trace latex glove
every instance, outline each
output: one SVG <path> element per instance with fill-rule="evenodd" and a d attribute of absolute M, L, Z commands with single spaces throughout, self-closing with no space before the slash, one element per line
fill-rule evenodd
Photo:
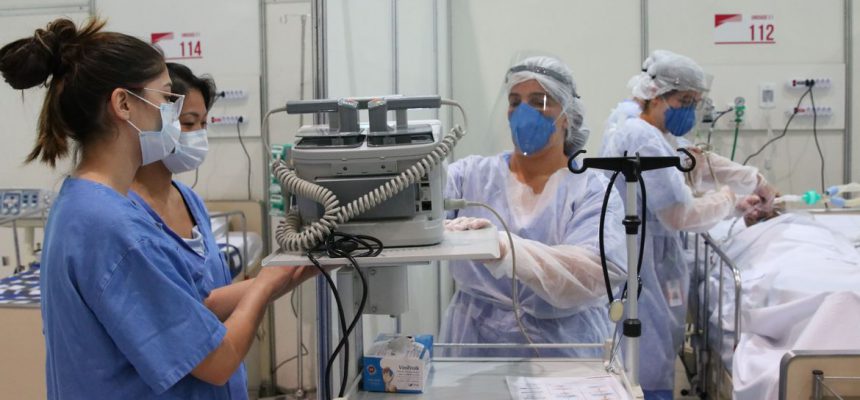
<path fill-rule="evenodd" d="M 450 231 L 479 230 L 493 225 L 489 220 L 483 218 L 465 217 L 460 217 L 444 221 L 445 230 Z"/>
<path fill-rule="evenodd" d="M 689 204 L 681 203 L 658 211 L 657 216 L 663 225 L 672 230 L 685 231 L 699 233 L 705 232 L 710 229 L 723 219 L 732 215 L 736 204 L 736 197 L 734 192 L 726 186 L 717 191 L 705 193 L 700 197 L 696 198 Z"/>

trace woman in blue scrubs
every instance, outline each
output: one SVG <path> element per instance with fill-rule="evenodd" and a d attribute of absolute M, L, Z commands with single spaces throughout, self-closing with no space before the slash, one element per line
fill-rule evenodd
<path fill-rule="evenodd" d="M 137 172 L 129 197 L 137 202 L 164 227 L 164 231 L 178 244 L 187 258 L 200 269 L 199 289 L 203 297 L 209 301 L 209 296 L 216 298 L 226 291 L 236 290 L 239 295 L 252 284 L 253 278 L 236 284 L 231 289 L 232 275 L 220 253 L 211 229 L 209 215 L 201 198 L 189 187 L 173 179 L 172 175 L 197 169 L 204 160 L 208 150 L 208 143 L 206 130 L 208 111 L 216 97 L 215 83 L 210 79 L 197 77 L 183 64 L 167 63 L 173 93 L 186 96 L 178 118 L 182 132 L 175 150 L 163 160 L 141 167 Z M 244 399 L 248 397 L 246 371 L 243 364 L 231 377 L 227 384 L 233 399 Z M 225 318 L 230 315 L 226 313 L 218 318 Z"/>
<path fill-rule="evenodd" d="M 27 161 L 39 160 L 53 166 L 75 146 L 77 162 L 54 202 L 45 231 L 41 276 L 42 312 L 47 353 L 46 370 L 48 399 L 113 399 L 118 397 L 138 399 L 230 399 L 230 388 L 224 385 L 242 364 L 267 305 L 309 275 L 306 268 L 266 268 L 243 290 L 214 291 L 207 296 L 200 262 L 192 262 L 178 242 L 165 233 L 164 225 L 127 195 L 139 167 L 161 161 L 174 151 L 179 135 L 178 115 L 183 97 L 171 92 L 171 82 L 162 55 L 154 47 L 129 35 L 100 31 L 105 22 L 93 19 L 79 29 L 72 21 L 60 18 L 30 36 L 0 47 L 0 73 L 9 85 L 20 90 L 43 84 L 46 88 L 35 147 Z"/>

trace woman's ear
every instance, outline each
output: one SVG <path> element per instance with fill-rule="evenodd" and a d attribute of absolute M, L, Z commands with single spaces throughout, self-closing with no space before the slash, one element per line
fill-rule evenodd
<path fill-rule="evenodd" d="M 130 105 L 131 97 L 125 89 L 117 88 L 111 94 L 109 102 L 109 114 L 114 118 L 122 120 L 129 120 L 130 116 Z"/>

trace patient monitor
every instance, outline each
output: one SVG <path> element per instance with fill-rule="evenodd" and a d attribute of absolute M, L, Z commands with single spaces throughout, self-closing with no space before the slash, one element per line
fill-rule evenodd
<path fill-rule="evenodd" d="M 438 120 L 409 121 L 407 111 L 411 109 L 439 108 L 442 100 L 437 96 L 413 97 L 396 96 L 382 98 L 296 101 L 286 103 L 289 114 L 328 113 L 329 125 L 304 126 L 299 129 L 291 154 L 291 166 L 275 166 L 275 171 L 286 191 L 294 195 L 296 201 L 278 238 L 284 250 L 293 251 L 305 250 L 322 240 L 331 231 L 372 236 L 379 239 L 387 247 L 435 245 L 443 240 L 445 211 L 443 207 L 446 176 L 444 162 L 454 145 L 463 133 L 456 128 L 444 136 Z M 367 109 L 368 123 L 360 123 L 359 112 Z M 389 113 L 394 113 L 395 121 L 389 121 Z"/>

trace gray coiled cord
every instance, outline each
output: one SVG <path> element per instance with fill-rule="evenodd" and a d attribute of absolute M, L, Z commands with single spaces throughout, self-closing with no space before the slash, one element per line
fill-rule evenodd
<path fill-rule="evenodd" d="M 273 164 L 273 171 L 285 193 L 291 193 L 315 201 L 324 207 L 323 217 L 304 227 L 297 210 L 290 210 L 276 229 L 276 239 L 282 250 L 292 252 L 306 251 L 315 247 L 336 229 L 339 224 L 345 223 L 389 199 L 413 184 L 419 182 L 422 177 L 445 160 L 451 153 L 457 142 L 467 133 L 459 125 L 455 125 L 436 147 L 414 165 L 375 189 L 345 205 L 341 206 L 335 194 L 326 188 L 300 178 L 295 173 L 284 161 L 279 160 Z"/>

